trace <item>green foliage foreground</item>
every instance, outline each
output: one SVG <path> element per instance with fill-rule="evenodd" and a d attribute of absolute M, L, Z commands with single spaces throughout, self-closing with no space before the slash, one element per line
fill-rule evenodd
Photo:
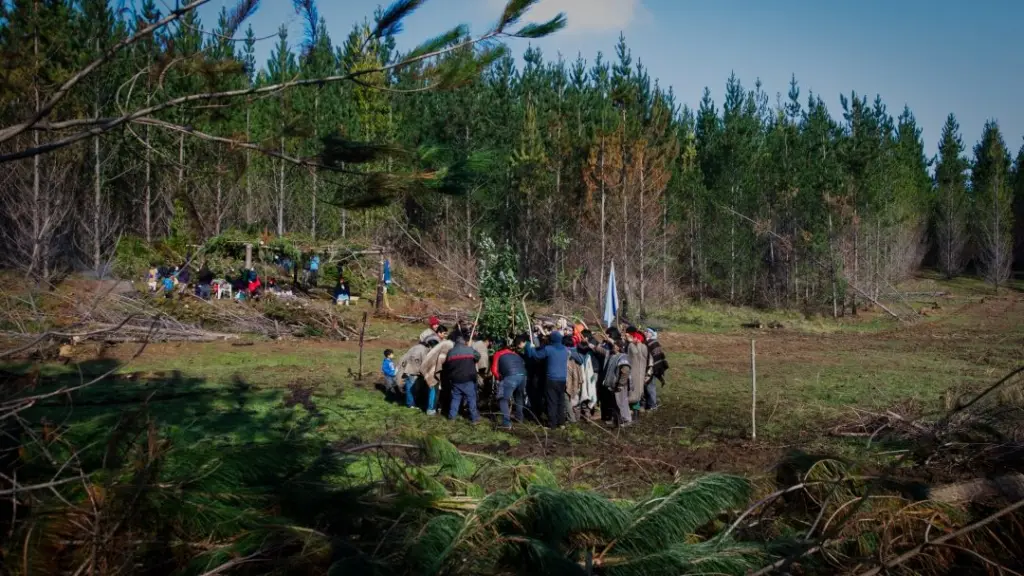
<path fill-rule="evenodd" d="M 38 486 L 53 478 L 50 489 L 26 490 L 14 518 L 3 518 L 13 535 L 2 549 L 13 570 L 21 573 L 110 572 L 204 574 L 231 568 L 232 573 L 428 574 L 675 574 L 692 572 L 742 574 L 764 559 L 763 549 L 724 538 L 700 538 L 695 533 L 724 512 L 747 502 L 751 485 L 740 477 L 713 475 L 659 489 L 650 497 L 634 502 L 612 500 L 597 493 L 559 489 L 550 470 L 535 464 L 507 465 L 487 456 L 463 454 L 445 439 L 428 436 L 409 437 L 398 443 L 342 447 L 317 440 L 309 427 L 314 418 L 285 427 L 271 415 L 253 416 L 244 424 L 264 432 L 247 442 L 219 443 L 215 424 L 205 431 L 206 440 L 195 441 L 197 430 L 175 426 L 160 428 L 143 407 L 120 415 L 112 428 L 71 429 L 62 434 L 48 427 L 18 455 L 17 476 L 24 486 Z"/>

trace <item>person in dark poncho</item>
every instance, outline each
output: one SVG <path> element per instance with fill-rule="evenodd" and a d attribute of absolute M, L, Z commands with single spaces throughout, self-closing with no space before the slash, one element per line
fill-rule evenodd
<path fill-rule="evenodd" d="M 550 333 L 549 343 L 539 350 L 534 348 L 531 344 L 527 344 L 526 351 L 529 358 L 537 360 L 547 360 L 546 367 L 545 402 L 548 419 L 548 426 L 553 429 L 563 425 L 567 414 L 566 409 L 566 385 L 568 361 L 571 360 L 581 365 L 583 360 L 575 349 L 566 348 L 563 343 L 563 335 L 558 330 Z"/>
<path fill-rule="evenodd" d="M 610 396 L 602 399 L 602 413 L 608 412 L 611 417 L 604 422 L 609 425 L 614 424 L 618 427 L 623 427 L 631 425 L 633 421 L 628 399 L 632 369 L 628 356 L 624 351 L 626 347 L 626 343 L 620 340 L 615 340 L 605 337 L 604 343 L 591 349 L 603 365 L 598 387 L 606 390 Z M 606 408 L 604 402 L 609 402 Z"/>
<path fill-rule="evenodd" d="M 655 379 L 659 380 L 663 387 L 666 383 L 664 377 L 665 372 L 670 368 L 663 350 L 661 344 L 658 340 L 658 333 L 649 327 L 646 331 L 647 343 L 652 366 L 652 377 L 650 383 L 652 386 Z"/>
<path fill-rule="evenodd" d="M 198 274 L 197 281 L 198 279 L 196 290 L 199 297 L 205 300 L 211 299 L 212 285 L 214 279 L 214 275 L 207 263 L 204 262 Z"/>
<path fill-rule="evenodd" d="M 475 424 L 479 421 L 480 415 L 477 409 L 477 384 L 476 380 L 477 374 L 476 366 L 480 359 L 480 354 L 466 343 L 466 335 L 460 330 L 456 330 L 451 338 L 454 344 L 445 359 L 442 370 L 446 382 L 450 382 L 452 395 L 448 416 L 449 420 L 455 420 L 462 403 L 466 403 L 469 411 L 471 422 Z"/>

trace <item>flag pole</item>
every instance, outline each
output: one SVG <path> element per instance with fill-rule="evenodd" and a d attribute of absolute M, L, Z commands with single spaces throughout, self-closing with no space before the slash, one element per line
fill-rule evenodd
<path fill-rule="evenodd" d="M 614 292 L 612 298 L 613 296 L 613 303 L 615 311 L 615 325 L 617 329 L 621 331 L 621 325 L 620 314 L 621 302 L 619 301 L 617 283 L 617 274 L 613 288 Z M 612 262 L 611 269 L 614 275 L 614 259 Z"/>

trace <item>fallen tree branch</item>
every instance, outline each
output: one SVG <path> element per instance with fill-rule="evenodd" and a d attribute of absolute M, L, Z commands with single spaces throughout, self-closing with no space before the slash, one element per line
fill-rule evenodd
<path fill-rule="evenodd" d="M 991 393 L 1016 376 L 1024 371 L 1024 365 L 1021 365 L 979 394 L 974 399 L 963 405 L 955 408 L 946 416 L 946 421 L 947 423 L 950 417 L 957 413 L 967 409 Z"/>
<path fill-rule="evenodd" d="M 1004 516 L 1012 513 L 1024 507 L 1024 498 L 984 518 L 934 540 L 922 543 L 892 559 L 886 561 L 875 568 L 862 572 L 857 576 L 875 576 L 883 571 L 900 565 L 914 558 L 931 546 L 938 546 L 967 534 L 985 526 Z"/>

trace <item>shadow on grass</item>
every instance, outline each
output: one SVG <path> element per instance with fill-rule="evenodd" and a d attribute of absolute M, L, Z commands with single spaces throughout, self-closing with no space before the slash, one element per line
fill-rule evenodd
<path fill-rule="evenodd" d="M 258 389 L 236 374 L 226 386 L 174 372 L 112 375 L 72 393 L 51 396 L 3 422 L 0 459 L 4 491 L 17 481 L 16 505 L 8 491 L 0 493 L 0 531 L 10 536 L 2 546 L 5 558 L 17 558 L 33 573 L 72 573 L 81 568 L 102 573 L 114 566 L 131 567 L 130 572 L 151 574 L 204 573 L 227 562 L 236 562 L 233 573 L 326 571 L 332 564 L 345 560 L 351 574 L 372 574 L 380 572 L 365 548 L 387 530 L 394 508 L 380 510 L 368 499 L 367 464 L 333 449 L 317 430 L 325 421 L 309 390 L 295 384 L 286 389 Z M 29 366 L 10 367 L 0 374 L 9 401 L 68 389 L 119 368 L 115 360 L 97 360 L 45 371 Z"/>

